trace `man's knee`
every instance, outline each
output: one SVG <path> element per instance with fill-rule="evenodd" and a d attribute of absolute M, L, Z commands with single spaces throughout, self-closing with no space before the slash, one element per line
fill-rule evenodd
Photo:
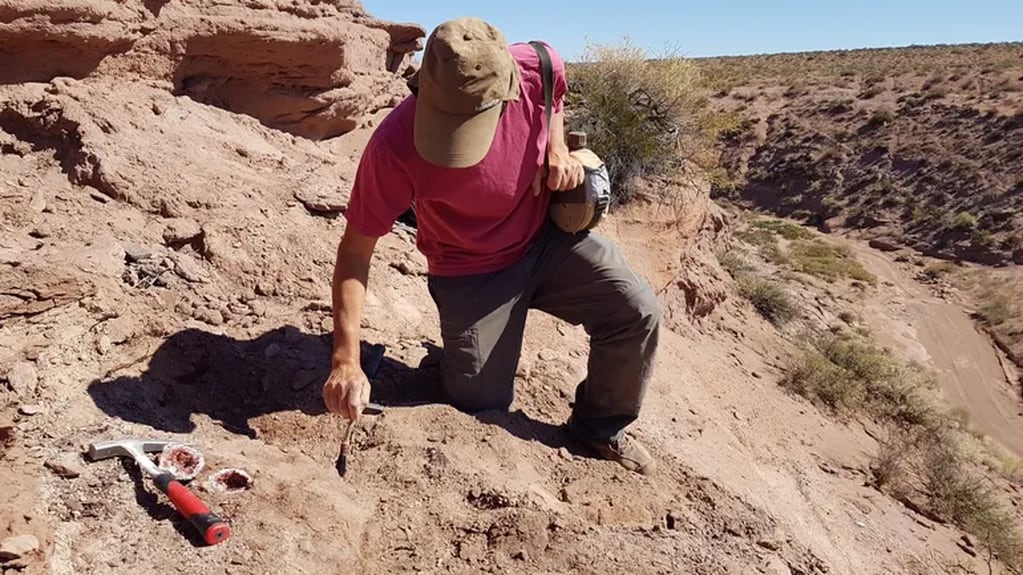
<path fill-rule="evenodd" d="M 465 378 L 445 378 L 443 385 L 444 392 L 448 402 L 457 409 L 470 414 L 493 410 L 508 411 L 513 403 L 514 394 L 512 386 L 505 387 L 489 386 L 479 381 Z"/>
<path fill-rule="evenodd" d="M 647 283 L 640 280 L 640 284 L 628 299 L 629 303 L 628 307 L 631 313 L 632 320 L 642 329 L 649 332 L 656 331 L 659 327 L 662 311 L 661 305 L 656 295 Z"/>

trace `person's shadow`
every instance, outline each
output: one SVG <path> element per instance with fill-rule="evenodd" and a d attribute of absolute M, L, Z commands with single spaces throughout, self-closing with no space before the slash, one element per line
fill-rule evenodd
<path fill-rule="evenodd" d="M 147 369 L 138 377 L 121 377 L 91 382 L 87 391 L 97 406 L 108 415 L 170 433 L 188 433 L 194 430 L 193 414 L 205 414 L 231 432 L 255 438 L 257 433 L 250 425 L 250 420 L 269 413 L 298 410 L 310 416 L 327 413 L 321 393 L 331 366 L 332 334 L 308 334 L 292 326 L 286 326 L 266 333 L 252 340 L 242 340 L 193 328 L 183 330 L 166 339 L 152 356 Z M 429 342 L 421 342 L 428 354 L 419 366 L 413 367 L 388 356 L 387 351 L 373 370 L 374 351 L 380 344 L 363 341 L 361 347 L 364 370 L 373 371 L 371 401 L 387 407 L 448 403 L 440 387 L 440 357 L 443 351 Z M 536 420 L 521 412 L 486 411 L 472 414 L 482 423 L 499 427 L 527 442 L 537 442 L 555 449 L 565 447 L 577 455 L 585 452 L 560 426 Z"/>
<path fill-rule="evenodd" d="M 229 431 L 251 437 L 256 435 L 249 423 L 251 419 L 274 412 L 298 410 L 310 416 L 327 413 L 321 391 L 330 371 L 332 343 L 332 334 L 309 334 L 288 325 L 266 333 L 253 340 L 242 340 L 197 329 L 184 329 L 163 342 L 151 358 L 147 369 L 138 377 L 120 377 L 92 382 L 87 389 L 95 404 L 108 415 L 173 433 L 187 433 L 195 429 L 192 414 L 206 414 Z M 372 401 L 385 407 L 443 402 L 439 389 L 439 367 L 432 365 L 412 367 L 387 356 L 386 349 L 372 382 Z M 363 341 L 361 348 L 365 367 L 376 345 Z M 436 357 L 440 350 L 427 341 L 428 358 Z"/>

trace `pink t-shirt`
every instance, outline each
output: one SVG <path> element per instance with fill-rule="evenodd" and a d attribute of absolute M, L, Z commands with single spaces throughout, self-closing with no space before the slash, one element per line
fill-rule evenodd
<path fill-rule="evenodd" d="M 462 169 L 437 167 L 421 159 L 413 143 L 414 96 L 408 97 L 380 123 L 363 152 L 345 216 L 354 229 L 366 235 L 378 237 L 388 233 L 399 215 L 414 201 L 418 226 L 417 247 L 427 257 L 430 273 L 436 275 L 465 275 L 496 271 L 513 263 L 527 251 L 546 217 L 550 192 L 544 187 L 539 195 L 533 196 L 531 185 L 543 161 L 547 133 L 540 61 L 533 47 L 524 42 L 508 46 L 521 68 L 521 95 L 518 101 L 509 102 L 498 125 L 493 143 L 486 157 L 478 165 Z M 560 55 L 548 46 L 554 69 L 554 94 L 552 113 L 561 111 L 567 88 L 564 63 Z"/>

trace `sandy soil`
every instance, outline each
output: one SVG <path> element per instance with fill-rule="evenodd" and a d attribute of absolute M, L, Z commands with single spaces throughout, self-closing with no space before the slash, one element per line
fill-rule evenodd
<path fill-rule="evenodd" d="M 927 287 L 912 279 L 913 265 L 895 261 L 895 256 L 868 247 L 862 244 L 850 242 L 850 246 L 867 269 L 878 276 L 882 287 L 871 295 L 864 311 L 880 340 L 896 349 L 904 350 L 909 356 L 936 371 L 948 404 L 966 411 L 971 425 L 1019 456 L 1023 456 L 1023 407 L 1014 376 L 1014 369 L 993 344 L 989 336 L 979 330 L 965 309 L 936 295 Z"/>
<path fill-rule="evenodd" d="M 356 428 L 346 476 L 334 471 L 342 422 L 325 413 L 320 390 L 329 366 L 331 273 L 348 190 L 362 148 L 384 109 L 341 138 L 317 142 L 272 129 L 254 118 L 175 94 L 163 83 L 90 77 L 0 86 L 0 478 L 0 548 L 9 537 L 33 535 L 38 544 L 1 563 L 4 574 L 265 573 L 472 573 L 917 574 L 981 572 L 954 529 L 923 519 L 867 485 L 875 442 L 862 428 L 837 422 L 777 386 L 784 349 L 780 334 L 737 298 L 711 252 L 724 224 L 705 190 L 679 189 L 677 206 L 639 205 L 617 213 L 601 226 L 657 289 L 666 310 L 661 352 L 637 434 L 661 461 L 658 475 L 641 477 L 587 455 L 559 429 L 586 363 L 587 334 L 540 314 L 530 316 L 512 412 L 466 415 L 436 401 L 438 325 L 412 232 L 397 227 L 379 242 L 362 328 L 364 344 L 385 344 L 387 352 L 371 397 L 387 408 Z M 222 544 L 207 548 L 130 462 L 85 462 L 81 456 L 90 441 L 141 436 L 188 442 L 203 451 L 208 466 L 190 486 L 233 525 L 234 536 Z M 224 467 L 242 467 L 255 478 L 251 490 L 229 496 L 202 488 L 210 473 Z M 340 3 L 309 2 L 307 7 L 333 11 Z"/>

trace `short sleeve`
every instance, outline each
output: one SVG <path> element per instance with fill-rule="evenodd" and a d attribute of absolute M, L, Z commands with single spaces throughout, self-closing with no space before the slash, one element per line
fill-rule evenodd
<path fill-rule="evenodd" d="M 568 88 L 565 62 L 559 52 L 548 43 L 541 40 L 540 43 L 544 45 L 551 59 L 554 82 L 552 110 L 556 113 L 563 111 Z M 538 55 L 533 47 L 527 42 L 511 44 L 510 49 L 513 55 L 532 76 L 538 81 L 542 81 L 542 69 Z M 537 88 L 542 95 L 539 84 Z"/>
<path fill-rule="evenodd" d="M 561 112 L 564 107 L 564 103 L 568 90 L 566 67 L 564 62 L 559 52 L 548 44 L 544 43 L 551 57 L 554 76 L 554 106 L 553 108 L 555 112 Z"/>
<path fill-rule="evenodd" d="M 409 208 L 413 194 L 413 187 L 406 171 L 387 144 L 383 131 L 379 129 L 372 136 L 364 149 L 358 166 L 345 217 L 349 224 L 357 231 L 368 236 L 379 237 L 388 233 L 399 216 Z"/>

